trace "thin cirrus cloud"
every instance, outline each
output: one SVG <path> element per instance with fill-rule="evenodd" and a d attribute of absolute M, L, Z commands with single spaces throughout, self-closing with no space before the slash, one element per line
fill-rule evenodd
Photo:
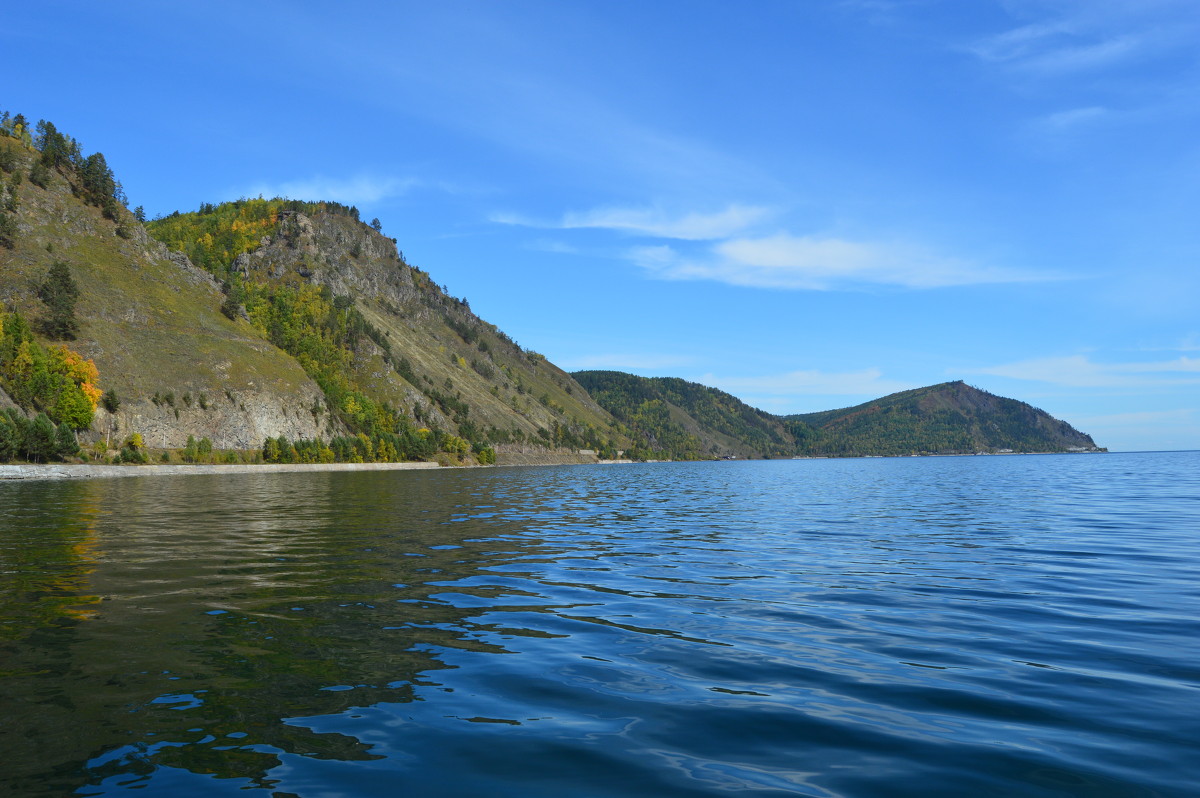
<path fill-rule="evenodd" d="M 1105 67 L 1130 58 L 1143 47 L 1140 37 L 1125 35 L 1087 43 L 1078 42 L 1076 37 L 1062 29 L 1037 28 L 1014 31 L 986 42 L 974 51 L 986 61 L 999 62 L 1025 71 L 1043 74 L 1063 74 Z"/>
<path fill-rule="evenodd" d="M 599 228 L 645 236 L 681 240 L 712 240 L 725 238 L 761 222 L 770 215 L 770 211 L 763 207 L 733 204 L 716 213 L 690 213 L 674 216 L 654 208 L 613 208 L 595 209 L 587 212 L 566 214 L 559 226 L 564 229 Z"/>
<path fill-rule="evenodd" d="M 674 215 L 658 207 L 641 207 L 627 208 L 613 207 L 599 208 L 581 212 L 568 212 L 558 221 L 540 221 L 514 214 L 498 213 L 489 217 L 492 222 L 509 225 L 562 230 L 594 229 L 607 230 L 634 236 L 692 241 L 717 240 L 742 232 L 770 217 L 773 211 L 765 207 L 731 204 L 722 210 L 710 213 L 693 212 Z"/>
<path fill-rule="evenodd" d="M 1108 109 L 1098 106 L 1088 106 L 1056 112 L 1042 117 L 1035 122 L 1035 127 L 1045 132 L 1054 133 L 1060 133 L 1076 129 L 1101 120 L 1112 114 Z"/>
<path fill-rule="evenodd" d="M 1194 0 L 1025 0 L 1009 7 L 1013 13 L 1030 21 L 998 34 L 980 39 L 966 49 L 982 61 L 1038 77 L 1063 77 L 1120 66 L 1138 60 L 1156 59 L 1178 52 L 1194 51 L 1194 36 L 1200 20 L 1194 13 Z"/>
<path fill-rule="evenodd" d="M 731 239 L 718 244 L 701 257 L 687 257 L 668 245 L 633 248 L 628 254 L 630 259 L 656 278 L 668 280 L 708 280 L 749 287 L 803 290 L 829 290 L 875 285 L 922 289 L 994 283 L 1027 282 L 1062 279 L 1061 275 L 1010 270 L 984 266 L 963 260 L 941 256 L 915 245 L 874 243 L 780 233 L 769 237 Z"/>
<path fill-rule="evenodd" d="M 421 183 L 412 178 L 383 177 L 360 175 L 347 178 L 334 178 L 319 176 L 279 183 L 264 183 L 254 186 L 245 194 L 249 196 L 280 197 L 301 200 L 328 200 L 345 204 L 372 203 L 402 195 Z"/>
<path fill-rule="evenodd" d="M 1178 386 L 1200 384 L 1200 359 L 1183 356 L 1170 361 L 1119 363 L 1095 363 L 1082 354 L 1072 356 L 1039 358 L 975 370 L 971 373 L 976 373 L 1081 388 L 1133 388 Z"/>
<path fill-rule="evenodd" d="M 937 254 L 924 247 L 902 243 L 861 242 L 832 237 L 798 236 L 785 232 L 755 237 L 747 234 L 777 214 L 776 210 L 762 206 L 731 204 L 717 212 L 672 214 L 655 207 L 626 208 L 610 207 L 566 214 L 557 222 L 543 222 L 512 214 L 492 214 L 491 221 L 501 224 L 564 230 L 595 229 L 669 242 L 636 246 L 627 250 L 625 256 L 655 279 L 710 281 L 748 287 L 799 290 L 833 290 L 874 285 L 894 286 L 915 289 L 1065 279 L 1061 274 L 997 268 Z"/>

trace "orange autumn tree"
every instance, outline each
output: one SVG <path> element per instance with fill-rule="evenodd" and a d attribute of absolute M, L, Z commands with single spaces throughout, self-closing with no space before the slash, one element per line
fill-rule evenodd
<path fill-rule="evenodd" d="M 102 391 L 97 387 L 98 371 L 93 361 L 85 358 L 63 345 L 48 348 L 48 372 L 61 376 L 60 387 L 53 410 L 60 424 L 66 423 L 76 430 L 89 428 Z"/>
<path fill-rule="evenodd" d="M 66 424 L 76 430 L 87 429 L 91 424 L 96 405 L 102 393 L 98 386 L 98 371 L 94 363 L 62 345 L 45 348 L 36 341 L 29 326 L 19 314 L 0 311 L 0 384 L 20 407 L 30 412 L 44 412 L 59 425 Z"/>
<path fill-rule="evenodd" d="M 50 369 L 52 373 L 62 374 L 76 384 L 87 398 L 92 409 L 94 411 L 103 392 L 98 386 L 99 379 L 98 370 L 94 362 L 69 349 L 64 345 L 50 347 Z"/>

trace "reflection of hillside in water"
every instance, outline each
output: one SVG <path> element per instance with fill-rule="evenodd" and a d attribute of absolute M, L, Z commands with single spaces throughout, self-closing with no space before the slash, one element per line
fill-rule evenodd
<path fill-rule="evenodd" d="M 264 788 L 281 752 L 344 760 L 373 758 L 358 739 L 289 725 L 287 719 L 339 713 L 350 707 L 412 700 L 421 674 L 447 667 L 438 657 L 445 648 L 502 653 L 500 635 L 529 634 L 475 621 L 481 607 L 545 603 L 479 575 L 482 569 L 512 561 L 517 544 L 501 539 L 506 524 L 472 522 L 471 505 L 482 500 L 446 489 L 454 480 L 409 474 L 156 478 L 26 485 L 0 496 L 3 511 L 23 522 L 2 535 L 5 581 L 0 597 L 0 619 L 4 623 L 1 752 L 9 782 L 25 795 L 55 795 L 107 780 L 133 785 L 161 765 L 220 778 L 243 777 Z M 522 537 L 522 556 L 534 541 Z"/>
<path fill-rule="evenodd" d="M 93 616 L 98 597 L 85 595 L 88 575 L 94 571 L 97 554 L 95 519 L 97 512 L 95 493 L 86 482 L 46 485 L 10 485 L 0 500 L 0 511 L 4 520 L 0 535 L 0 642 L 21 639 L 35 629 L 69 619 L 83 620 Z"/>

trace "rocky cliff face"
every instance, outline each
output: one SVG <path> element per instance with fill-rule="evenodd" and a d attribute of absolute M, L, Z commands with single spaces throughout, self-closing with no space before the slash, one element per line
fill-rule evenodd
<path fill-rule="evenodd" d="M 132 432 L 141 433 L 146 446 L 153 448 L 183 448 L 188 437 L 208 438 L 217 449 L 255 449 L 261 446 L 265 438 L 283 435 L 290 439 L 328 437 L 337 431 L 322 423 L 326 416 L 302 407 L 303 395 L 290 394 L 284 398 L 274 392 L 232 391 L 213 400 L 206 399 L 207 407 L 201 408 L 194 398 L 190 406 L 176 398 L 177 408 L 164 402 L 145 401 L 123 402 L 114 415 L 98 407 L 91 431 L 81 437 L 85 442 L 101 439 L 116 443 Z M 320 391 L 309 391 L 310 407 L 320 406 Z"/>
<path fill-rule="evenodd" d="M 420 294 L 414 280 L 414 270 L 400 258 L 394 242 L 348 217 L 322 213 L 312 217 L 301 212 L 285 211 L 280 213 L 275 234 L 263 238 L 260 247 L 235 259 L 234 267 L 248 278 L 262 276 L 278 280 L 290 272 L 305 280 L 329 287 L 333 294 L 380 301 L 399 307 L 412 304 Z"/>

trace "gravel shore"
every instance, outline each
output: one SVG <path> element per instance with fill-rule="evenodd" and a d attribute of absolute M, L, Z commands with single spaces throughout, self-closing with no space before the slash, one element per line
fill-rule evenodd
<path fill-rule="evenodd" d="M 399 462 L 393 463 L 276 464 L 184 465 L 103 465 L 63 464 L 0 464 L 0 480 L 82 479 L 161 475 L 318 472 L 327 471 L 378 471 L 424 469 L 434 469 L 440 466 L 435 462 Z"/>

